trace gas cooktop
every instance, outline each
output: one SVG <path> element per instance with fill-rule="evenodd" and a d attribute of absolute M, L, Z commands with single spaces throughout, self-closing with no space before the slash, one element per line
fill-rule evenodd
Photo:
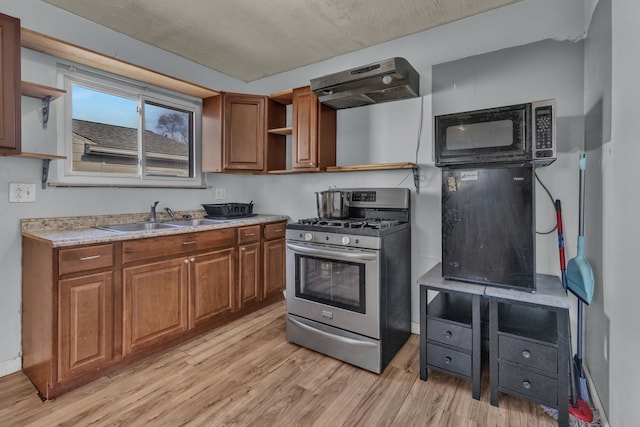
<path fill-rule="evenodd" d="M 338 228 L 361 229 L 368 228 L 381 230 L 395 226 L 401 223 L 401 221 L 396 219 L 368 218 L 335 219 L 318 218 L 299 219 L 298 224 L 303 225 L 308 225 L 316 227 L 331 228 Z"/>
<path fill-rule="evenodd" d="M 354 218 L 341 220 L 317 218 L 300 219 L 297 223 L 291 223 L 287 225 L 287 229 L 308 232 L 315 232 L 318 236 L 335 235 L 353 235 L 379 237 L 409 227 L 409 223 L 394 219 L 380 219 L 374 218 L 370 219 Z M 304 237 L 304 233 L 296 238 L 292 233 L 289 237 L 295 239 Z"/>

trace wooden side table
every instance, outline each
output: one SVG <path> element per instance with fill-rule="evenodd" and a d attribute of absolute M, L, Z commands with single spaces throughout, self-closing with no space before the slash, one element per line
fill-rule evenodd
<path fill-rule="evenodd" d="M 491 395 L 490 399 L 492 406 L 498 406 L 500 391 L 558 409 L 558 425 L 563 426 L 568 425 L 569 367 L 570 355 L 569 312 L 570 306 L 568 298 L 562 287 L 560 281 L 556 276 L 537 275 L 536 292 L 532 293 L 487 286 L 484 293 L 489 299 L 490 383 Z"/>
<path fill-rule="evenodd" d="M 481 302 L 486 286 L 442 279 L 441 264 L 438 264 L 418 280 L 420 287 L 420 378 L 426 381 L 428 377 L 427 368 L 432 369 L 467 380 L 472 381 L 472 397 L 479 401 L 481 386 Z M 438 295 L 428 304 L 427 290 L 439 291 Z"/>

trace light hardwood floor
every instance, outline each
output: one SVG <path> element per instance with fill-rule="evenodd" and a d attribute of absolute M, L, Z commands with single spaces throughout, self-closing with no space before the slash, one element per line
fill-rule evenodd
<path fill-rule="evenodd" d="M 33 386 L 21 372 L 0 378 L 0 426 L 109 426 L 113 425 L 132 426 L 353 426 L 555 426 L 556 422 L 537 405 L 502 394 L 499 408 L 490 407 L 487 368 L 483 380 L 481 401 L 472 400 L 470 383 L 431 371 L 428 382 L 419 380 L 419 340 L 414 334 L 381 375 L 374 374 L 287 342 L 285 338 L 285 307 L 282 301 L 196 339 L 135 364 L 116 374 L 98 380 L 51 401 L 41 403 Z"/>

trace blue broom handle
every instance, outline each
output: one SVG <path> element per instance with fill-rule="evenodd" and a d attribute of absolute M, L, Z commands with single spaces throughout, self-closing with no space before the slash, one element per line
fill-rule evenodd
<path fill-rule="evenodd" d="M 577 360 L 579 372 L 580 376 L 582 376 L 582 345 L 583 333 L 582 329 L 583 329 L 582 325 L 583 317 L 583 304 L 579 297 L 578 300 L 577 329 Z"/>
<path fill-rule="evenodd" d="M 579 236 L 584 236 L 584 210 L 585 188 L 585 180 L 584 178 L 586 166 L 586 153 L 582 152 L 584 153 L 580 153 L 579 164 Z"/>

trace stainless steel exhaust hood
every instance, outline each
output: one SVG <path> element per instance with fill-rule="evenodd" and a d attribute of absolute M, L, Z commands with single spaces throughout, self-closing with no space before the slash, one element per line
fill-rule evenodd
<path fill-rule="evenodd" d="M 395 57 L 363 66 L 309 80 L 310 86 L 321 102 L 335 109 L 343 109 L 415 97 L 419 96 L 419 75 L 406 59 L 399 57 Z"/>

